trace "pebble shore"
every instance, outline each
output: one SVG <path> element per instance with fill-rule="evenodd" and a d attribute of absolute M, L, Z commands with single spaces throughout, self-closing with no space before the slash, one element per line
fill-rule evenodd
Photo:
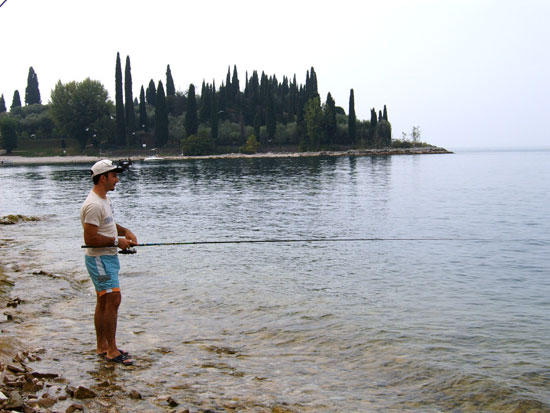
<path fill-rule="evenodd" d="M 419 147 L 415 148 L 395 148 L 373 149 L 362 149 L 342 151 L 297 152 L 271 152 L 251 154 L 234 153 L 217 155 L 195 156 L 173 155 L 161 155 L 162 159 L 167 160 L 188 160 L 211 159 L 263 158 L 286 158 L 309 157 L 332 157 L 355 156 L 379 156 L 402 155 L 439 154 L 450 154 L 452 152 L 440 147 Z M 100 159 L 107 158 L 114 159 L 116 158 L 129 159 L 133 161 L 142 161 L 147 157 L 143 156 L 110 156 L 107 154 L 101 157 L 97 156 L 56 156 L 36 157 L 10 156 L 4 155 L 0 156 L 0 165 L 51 164 L 74 163 L 92 163 Z"/>

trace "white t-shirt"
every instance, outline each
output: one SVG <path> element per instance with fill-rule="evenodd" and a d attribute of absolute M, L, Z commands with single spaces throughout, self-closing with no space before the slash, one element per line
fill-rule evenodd
<path fill-rule="evenodd" d="M 80 217 L 83 227 L 85 223 L 94 225 L 99 227 L 98 234 L 108 237 L 117 237 L 118 234 L 111 203 L 109 198 L 102 198 L 92 190 L 82 205 L 80 212 Z M 117 247 L 106 247 L 104 248 L 90 248 L 86 249 L 86 254 L 90 256 L 111 255 L 117 255 Z"/>

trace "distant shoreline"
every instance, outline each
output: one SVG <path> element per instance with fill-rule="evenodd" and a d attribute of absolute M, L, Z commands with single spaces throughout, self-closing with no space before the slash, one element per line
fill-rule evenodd
<path fill-rule="evenodd" d="M 341 151 L 296 152 L 271 152 L 251 154 L 234 153 L 214 155 L 196 156 L 173 155 L 159 156 L 163 160 L 189 160 L 212 159 L 266 158 L 287 158 L 310 157 L 333 157 L 356 156 L 380 156 L 403 155 L 440 154 L 452 154 L 453 152 L 437 147 L 420 147 L 418 148 L 397 148 L 375 149 L 364 149 Z M 30 157 L 14 155 L 0 155 L 0 166 L 9 165 L 24 165 L 33 164 L 37 165 L 52 164 L 89 163 L 105 158 L 116 159 L 129 159 L 133 161 L 142 161 L 149 156 L 124 156 L 109 154 L 102 156 L 44 156 Z"/>

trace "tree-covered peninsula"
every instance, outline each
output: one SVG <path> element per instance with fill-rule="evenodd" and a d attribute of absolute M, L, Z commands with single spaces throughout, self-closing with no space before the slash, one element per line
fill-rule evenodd
<path fill-rule="evenodd" d="M 199 88 L 191 83 L 185 92 L 176 90 L 169 64 L 164 79 L 140 86 L 139 94 L 134 97 L 130 59 L 128 55 L 123 66 L 118 52 L 115 64 L 115 98 L 112 102 L 103 83 L 89 78 L 82 81 L 58 82 L 51 92 L 51 100 L 42 105 L 37 74 L 31 66 L 29 70 L 24 107 L 21 103 L 19 91 L 15 92 L 8 112 L 4 95 L 0 96 L 0 131 L 3 148 L 9 153 L 17 147 L 19 142 L 48 142 L 57 149 L 62 148 L 64 152 L 74 143 L 74 152 L 87 153 L 122 150 L 130 152 L 156 148 L 167 153 L 182 153 L 188 155 L 290 151 L 331 151 L 408 145 L 404 140 L 392 140 L 392 129 L 386 106 L 378 110 L 372 107 L 370 120 L 356 119 L 354 92 L 351 88 L 346 107 L 338 106 L 329 92 L 323 101 L 318 92 L 318 79 L 313 67 L 306 71 L 305 84 L 299 84 L 295 76 L 279 78 L 259 72 L 245 73 L 244 83 L 240 77 L 236 66 L 228 68 L 225 80 L 220 85 L 203 81 Z M 62 142 L 54 146 L 52 141 Z"/>

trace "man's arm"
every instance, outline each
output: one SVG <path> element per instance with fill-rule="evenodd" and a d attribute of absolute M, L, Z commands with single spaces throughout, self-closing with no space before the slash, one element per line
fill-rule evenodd
<path fill-rule="evenodd" d="M 117 230 L 118 235 L 123 236 L 132 243 L 132 245 L 136 244 L 138 243 L 137 238 L 133 233 L 133 232 L 126 228 L 118 224 L 116 224 Z"/>
<path fill-rule="evenodd" d="M 107 237 L 102 235 L 98 233 L 99 227 L 92 224 L 84 223 L 84 241 L 86 245 L 90 245 L 98 247 L 113 247 L 115 242 L 116 237 Z M 132 245 L 137 244 L 137 240 L 134 240 L 128 237 L 128 233 L 135 239 L 135 235 L 128 230 L 122 227 L 119 228 L 117 223 L 117 230 L 119 233 L 119 235 L 125 235 L 125 238 L 118 238 L 118 247 L 121 249 L 126 249 L 131 247 Z"/>

